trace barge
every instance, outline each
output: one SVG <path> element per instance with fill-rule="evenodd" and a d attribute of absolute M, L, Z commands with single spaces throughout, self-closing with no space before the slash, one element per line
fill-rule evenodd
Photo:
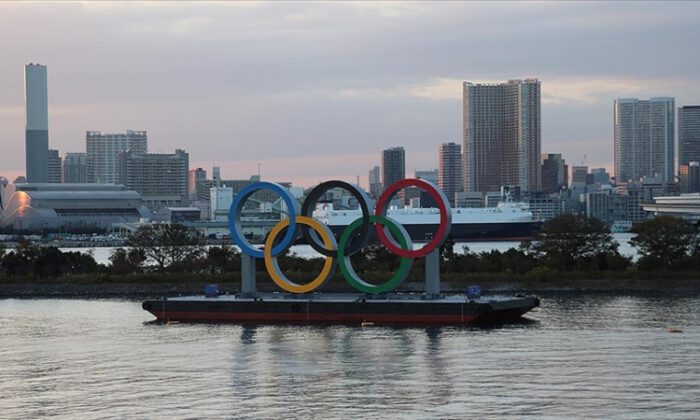
<path fill-rule="evenodd" d="M 325 324 L 337 324 L 360 325 L 364 324 L 383 325 L 459 325 L 509 322 L 518 320 L 521 316 L 539 305 L 539 300 L 534 297 L 485 296 L 473 299 L 465 295 L 442 295 L 428 298 L 425 294 L 395 293 L 377 296 L 352 293 L 314 293 L 306 295 L 298 295 L 282 293 L 258 293 L 249 297 L 238 295 L 200 296 L 162 298 L 143 302 L 143 308 L 153 314 L 159 322 L 203 322 L 268 323 Z"/>

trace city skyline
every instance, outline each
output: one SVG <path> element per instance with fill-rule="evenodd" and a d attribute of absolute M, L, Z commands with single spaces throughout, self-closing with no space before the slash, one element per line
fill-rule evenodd
<path fill-rule="evenodd" d="M 542 153 L 561 153 L 568 162 L 578 162 L 587 153 L 589 166 L 613 169 L 612 103 L 617 97 L 676 97 L 676 106 L 695 105 L 700 95 L 692 70 L 699 65 L 697 55 L 687 54 L 700 31 L 693 23 L 700 7 L 691 3 L 597 4 L 430 4 L 426 3 L 260 4 L 133 4 L 1 4 L 0 25 L 7 34 L 0 41 L 6 56 L 0 65 L 0 125 L 4 149 L 0 175 L 11 179 L 24 173 L 24 111 L 21 68 L 32 61 L 49 66 L 49 115 L 50 147 L 62 152 L 82 152 L 85 131 L 121 132 L 128 127 L 148 131 L 153 152 L 168 152 L 181 147 L 190 152 L 192 167 L 220 167 L 227 178 L 246 178 L 261 166 L 263 178 L 290 180 L 304 187 L 330 177 L 353 181 L 378 163 L 377 151 L 398 144 L 406 149 L 406 171 L 437 167 L 436 147 L 445 142 L 461 142 L 461 89 L 463 81 L 485 82 L 534 77 L 542 82 Z M 666 23 L 666 31 L 650 34 L 648 24 L 659 20 Z M 514 20 L 538 24 L 513 28 Z M 69 49 L 81 49 L 81 57 L 64 54 Z M 22 45 L 14 45 L 17 38 L 27 39 Z M 624 26 L 613 25 L 624 16 Z"/>

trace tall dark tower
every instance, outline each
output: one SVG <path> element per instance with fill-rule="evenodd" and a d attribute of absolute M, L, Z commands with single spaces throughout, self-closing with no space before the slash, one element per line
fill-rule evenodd
<path fill-rule="evenodd" d="M 47 95 L 47 66 L 31 63 L 25 66 L 25 97 L 26 119 L 25 137 L 26 159 L 26 178 L 28 183 L 48 183 L 48 118 Z"/>

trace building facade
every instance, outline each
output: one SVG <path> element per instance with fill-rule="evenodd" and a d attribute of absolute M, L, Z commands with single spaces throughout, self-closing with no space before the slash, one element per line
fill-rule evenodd
<path fill-rule="evenodd" d="M 462 161 L 461 146 L 455 143 L 444 143 L 439 146 L 438 184 L 448 199 L 452 207 L 456 207 L 456 193 L 463 191 Z"/>
<path fill-rule="evenodd" d="M 77 153 L 69 152 L 65 154 L 63 162 L 63 183 L 87 183 L 86 162 L 86 153 Z"/>
<path fill-rule="evenodd" d="M 700 162 L 690 162 L 687 164 L 680 165 L 679 171 L 680 185 L 680 193 L 700 193 Z"/>
<path fill-rule="evenodd" d="M 678 145 L 679 165 L 686 165 L 692 162 L 700 162 L 700 106 L 686 106 L 678 108 Z"/>
<path fill-rule="evenodd" d="M 188 171 L 188 192 L 190 201 L 194 201 L 198 199 L 197 194 L 197 184 L 199 181 L 203 181 L 207 180 L 207 175 L 206 171 L 202 168 L 198 168 Z"/>
<path fill-rule="evenodd" d="M 62 162 L 58 150 L 50 149 L 48 151 L 48 183 L 63 183 L 62 168 Z"/>
<path fill-rule="evenodd" d="M 674 121 L 675 117 L 674 98 L 659 97 L 648 100 L 640 100 L 636 98 L 617 99 L 614 103 L 614 161 L 616 181 L 622 183 L 640 179 L 645 176 L 659 177 L 663 182 L 672 182 L 674 175 Z"/>
<path fill-rule="evenodd" d="M 163 207 L 185 207 L 188 203 L 188 185 L 189 155 L 183 150 L 178 149 L 172 154 L 140 154 L 130 150 L 119 154 L 118 182 L 124 185 L 128 191 L 135 191 L 141 194 L 145 206 L 154 213 Z"/>
<path fill-rule="evenodd" d="M 463 82 L 463 168 L 464 186 L 467 191 L 498 191 L 501 186 L 518 186 L 524 191 L 537 191 L 541 189 L 541 170 L 540 165 L 541 143 L 541 113 L 540 82 L 536 79 L 525 79 L 496 84 L 475 84 Z"/>
<path fill-rule="evenodd" d="M 88 131 L 86 134 L 86 160 L 87 182 L 91 183 L 110 184 L 116 184 L 118 181 L 118 165 L 119 153 L 127 151 L 131 151 L 137 154 L 147 154 L 147 133 L 144 131 L 137 131 L 127 130 L 127 133 L 107 134 L 103 134 L 98 131 Z"/>
<path fill-rule="evenodd" d="M 561 188 L 568 186 L 568 168 L 561 154 L 542 154 L 542 190 L 545 192 L 557 192 L 561 190 Z"/>
<path fill-rule="evenodd" d="M 382 190 L 380 166 L 375 166 L 369 171 L 368 178 L 368 186 L 369 194 L 373 197 L 377 197 L 381 194 Z"/>
<path fill-rule="evenodd" d="M 25 105 L 26 115 L 25 138 L 26 176 L 28 183 L 47 183 L 49 179 L 48 170 L 48 121 L 47 86 L 47 66 L 31 63 L 25 66 Z"/>
<path fill-rule="evenodd" d="M 403 147 L 393 147 L 382 151 L 381 162 L 381 166 L 382 186 L 385 188 L 397 181 L 405 179 L 405 151 Z"/>

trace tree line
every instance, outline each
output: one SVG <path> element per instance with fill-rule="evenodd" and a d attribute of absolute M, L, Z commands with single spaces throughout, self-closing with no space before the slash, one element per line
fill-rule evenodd
<path fill-rule="evenodd" d="M 545 222 L 537 236 L 530 241 L 523 241 L 517 249 L 476 253 L 466 250 L 455 250 L 455 244 L 449 239 L 441 249 L 441 269 L 444 274 L 477 273 L 505 273 L 524 274 L 542 271 L 565 272 L 680 271 L 700 271 L 700 231 L 697 225 L 691 225 L 678 218 L 662 216 L 635 225 L 632 229 L 633 237 L 630 243 L 638 250 L 639 258 L 635 261 L 619 253 L 619 246 L 603 222 L 579 215 L 565 214 Z M 41 247 L 23 240 L 13 249 L 5 249 L 0 244 L 0 278 L 56 278 L 67 275 L 103 273 L 114 275 L 123 275 L 145 273 L 193 273 L 219 274 L 240 272 L 239 252 L 232 246 L 205 247 L 203 237 L 196 231 L 179 224 L 156 224 L 143 226 L 129 236 L 124 247 L 116 249 L 109 258 L 110 264 L 98 264 L 90 254 L 75 252 L 63 252 L 55 247 Z M 350 259 L 358 274 L 378 280 L 390 277 L 400 259 L 375 241 Z M 320 271 L 324 258 L 304 258 L 289 252 L 280 257 L 280 265 L 291 279 L 308 279 L 308 273 Z M 423 259 L 415 259 L 412 272 L 416 277 L 422 276 Z M 258 259 L 258 271 L 265 275 L 264 262 Z"/>

